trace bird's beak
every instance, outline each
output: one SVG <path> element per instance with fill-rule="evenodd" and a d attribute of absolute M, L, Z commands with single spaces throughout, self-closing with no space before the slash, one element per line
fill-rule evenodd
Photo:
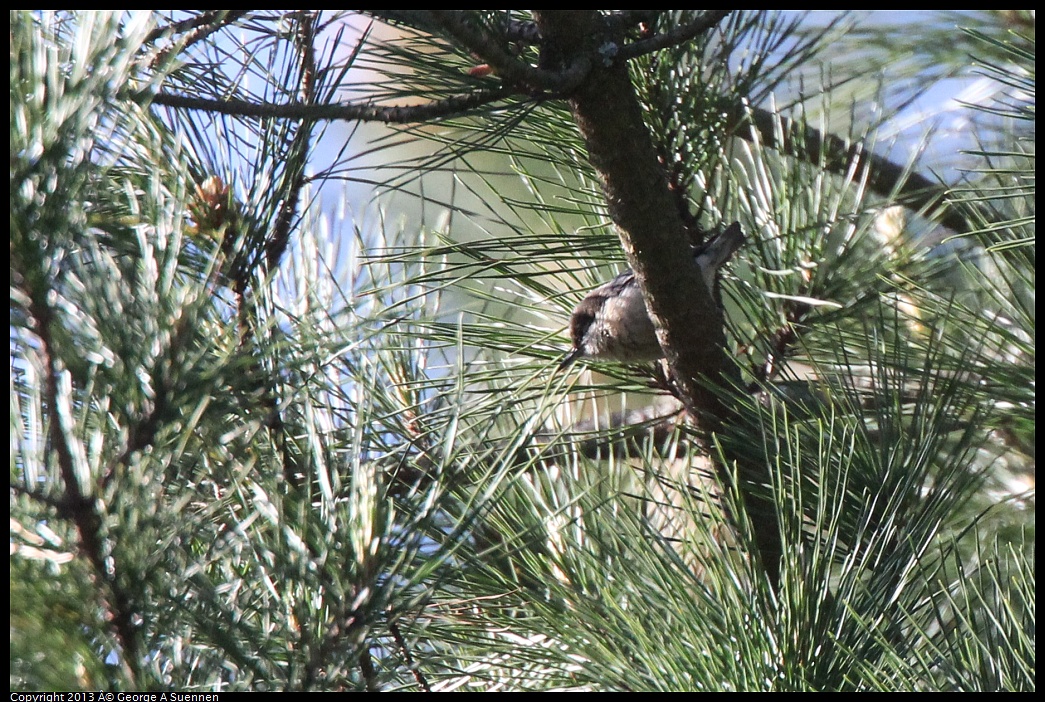
<path fill-rule="evenodd" d="M 558 371 L 564 370 L 582 356 L 582 352 L 580 348 L 574 347 L 563 359 L 560 363 L 557 368 Z"/>

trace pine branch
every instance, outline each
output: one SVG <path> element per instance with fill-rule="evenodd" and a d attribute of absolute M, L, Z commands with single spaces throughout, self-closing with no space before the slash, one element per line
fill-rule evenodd
<path fill-rule="evenodd" d="M 828 156 L 823 166 L 830 172 L 843 175 L 851 166 L 853 158 L 859 158 L 871 172 L 868 187 L 883 197 L 898 195 L 897 202 L 937 217 L 942 224 L 957 233 L 968 233 L 976 228 L 959 208 L 951 207 L 947 201 L 947 188 L 886 158 L 862 150 L 859 144 L 850 144 L 840 137 L 822 134 L 814 128 L 805 126 L 801 133 L 778 140 L 775 135 L 775 114 L 763 108 L 751 108 L 752 122 L 743 108 L 737 108 L 731 117 L 731 132 L 748 141 L 756 140 L 770 147 L 793 154 L 818 154 L 822 148 Z M 179 109 L 190 109 L 242 117 L 311 120 L 353 120 L 400 124 L 410 124 L 460 116 L 518 93 L 514 89 L 503 87 L 476 91 L 414 106 L 381 106 L 352 104 L 330 105 L 295 103 L 262 103 L 233 98 L 218 100 L 159 92 L 151 97 L 152 103 Z M 747 122 L 751 129 L 741 128 Z"/>
<path fill-rule="evenodd" d="M 138 639 L 134 622 L 137 616 L 130 595 L 123 587 L 116 576 L 121 568 L 114 555 L 105 545 L 102 533 L 103 519 L 97 501 L 89 497 L 75 467 L 74 449 L 68 441 L 72 427 L 68 427 L 70 406 L 60 396 L 58 380 L 62 370 L 53 352 L 54 346 L 51 330 L 55 323 L 53 310 L 46 300 L 47 294 L 31 284 L 27 291 L 33 328 L 40 340 L 39 354 L 46 372 L 44 377 L 46 404 L 49 412 L 50 440 L 65 487 L 65 494 L 61 501 L 64 515 L 71 519 L 79 535 L 80 544 L 100 582 L 104 583 L 109 594 L 108 603 L 109 614 L 122 648 L 120 662 L 131 683 L 141 679 Z"/>
<path fill-rule="evenodd" d="M 928 217 L 937 217 L 941 224 L 958 233 L 967 233 L 975 227 L 959 209 L 948 205 L 946 199 L 949 189 L 936 182 L 886 158 L 864 150 L 862 143 L 852 143 L 832 134 L 824 134 L 812 127 L 791 125 L 792 129 L 784 132 L 783 139 L 778 139 L 777 123 L 779 116 L 763 108 L 749 108 L 737 107 L 729 117 L 729 131 L 748 141 L 757 141 L 764 145 L 795 156 L 808 157 L 814 164 L 818 154 L 825 154 L 822 166 L 831 173 L 842 175 L 858 164 L 869 171 L 868 188 L 884 197 L 893 197 L 894 201 L 907 207 L 926 212 Z M 743 129 L 746 122 L 750 129 Z"/>
<path fill-rule="evenodd" d="M 305 167 L 308 161 L 311 136 L 315 120 L 305 119 L 298 125 L 288 150 L 287 167 L 293 171 L 274 225 L 266 243 L 266 263 L 268 270 L 276 270 L 289 242 L 291 226 L 297 214 L 302 189 L 305 185 Z M 314 52 L 315 31 L 318 13 L 298 16 L 295 37 L 295 47 L 300 57 L 301 67 L 301 99 L 304 104 L 315 104 L 315 82 L 317 69 Z"/>
<path fill-rule="evenodd" d="M 297 217 L 302 193 L 306 184 L 305 173 L 310 154 L 311 141 L 315 120 L 303 119 L 297 126 L 287 150 L 286 165 L 286 186 L 272 229 L 265 242 L 265 266 L 268 271 L 277 270 L 289 244 L 293 225 Z M 318 12 L 302 12 L 297 15 L 294 42 L 301 63 L 300 98 L 304 104 L 315 104 L 317 67 L 314 48 Z M 273 433 L 282 459 L 284 476 L 290 485 L 300 486 L 298 464 L 290 450 L 277 389 L 269 382 L 265 386 L 263 399 L 267 412 L 266 424 Z M 238 296 L 241 307 L 241 325 L 245 330 L 250 322 L 244 306 L 244 294 Z M 243 343 L 256 335 L 251 328 L 242 338 Z M 261 378 L 260 363 L 255 362 L 255 368 Z"/>
<path fill-rule="evenodd" d="M 391 124 L 408 124 L 461 116 L 472 110 L 499 101 L 516 93 L 510 88 L 479 89 L 471 93 L 453 96 L 420 105 L 404 106 L 383 106 L 352 104 L 259 103 L 236 98 L 218 99 L 203 98 L 160 92 L 153 95 L 139 94 L 135 96 L 137 100 L 179 109 L 191 109 L 228 115 L 261 119 L 267 118 L 309 120 L 352 120 L 381 122 Z"/>
<path fill-rule="evenodd" d="M 394 621 L 389 623 L 389 627 L 397 646 L 402 654 L 407 667 L 411 672 L 420 689 L 424 692 L 431 692 L 431 688 L 424 674 L 421 670 L 417 662 L 413 657 L 400 630 L 398 625 Z"/>
<path fill-rule="evenodd" d="M 147 35 L 143 44 L 149 44 L 162 37 L 187 32 L 187 34 L 157 52 L 149 63 L 152 68 L 162 64 L 177 51 L 182 51 L 186 48 L 201 41 L 222 28 L 234 23 L 250 11 L 222 10 L 210 10 L 203 12 L 196 17 L 176 22 L 154 30 Z"/>
<path fill-rule="evenodd" d="M 503 48 L 505 41 L 541 41 L 536 26 L 514 20 L 498 36 L 467 23 L 465 11 L 368 11 L 381 19 L 446 33 L 485 62 L 507 83 L 504 87 L 484 89 L 440 99 L 422 105 L 384 106 L 353 104 L 264 103 L 231 98 L 221 100 L 160 92 L 151 97 L 153 104 L 245 117 L 314 120 L 372 121 L 393 124 L 410 124 L 459 116 L 519 93 L 519 85 L 529 92 L 567 93 L 590 69 L 590 58 L 599 52 L 575 56 L 574 63 L 562 71 L 551 71 L 532 67 Z M 765 108 L 737 106 L 729 116 L 729 131 L 746 140 L 753 140 L 790 154 L 812 158 L 821 153 L 826 155 L 823 165 L 831 173 L 844 174 L 856 161 L 869 171 L 868 187 L 883 197 L 895 197 L 896 202 L 938 218 L 941 224 L 957 233 L 967 233 L 975 228 L 967 216 L 947 202 L 947 188 L 886 158 L 863 150 L 859 145 L 808 126 L 794 127 L 778 140 L 777 116 Z M 624 61 L 690 41 L 720 23 L 731 11 L 710 11 L 689 24 L 619 47 L 610 59 Z M 228 24 L 240 18 L 235 12 L 224 15 L 206 14 L 166 27 L 164 31 L 185 31 Z M 618 31 L 632 26 L 646 15 L 642 13 L 615 13 L 601 20 L 610 31 Z"/>
<path fill-rule="evenodd" d="M 730 14 L 733 10 L 716 10 L 710 11 L 688 24 L 677 27 L 667 32 L 650 37 L 624 46 L 616 56 L 621 60 L 628 60 L 687 42 L 700 36 L 718 24 Z"/>
<path fill-rule="evenodd" d="M 570 105 L 588 151 L 588 157 L 600 177 L 610 216 L 619 230 L 628 261 L 637 278 L 679 393 L 679 397 L 701 429 L 709 436 L 727 426 L 734 414 L 713 387 L 735 385 L 732 366 L 726 357 L 723 319 L 707 288 L 700 281 L 700 274 L 690 252 L 687 233 L 646 125 L 625 63 L 620 62 L 608 67 L 599 67 L 570 95 Z M 764 482 L 761 465 L 737 455 L 742 489 L 753 512 L 761 562 L 769 582 L 778 585 L 781 547 L 773 506 L 748 493 L 747 486 Z M 542 34 L 563 57 L 588 50 L 591 43 L 600 42 L 598 13 L 589 11 L 539 11 L 534 14 Z M 718 466 L 724 482 L 730 479 L 725 466 Z M 678 295 L 677 290 L 690 290 L 692 295 Z"/>
<path fill-rule="evenodd" d="M 222 26 L 233 23 L 245 15 L 250 11 L 220 10 L 208 10 L 200 13 L 199 15 L 165 25 L 154 29 L 145 36 L 143 43 L 150 44 L 163 37 L 186 32 L 192 32 L 194 36 L 201 31 L 206 33 L 198 38 L 203 38 Z"/>

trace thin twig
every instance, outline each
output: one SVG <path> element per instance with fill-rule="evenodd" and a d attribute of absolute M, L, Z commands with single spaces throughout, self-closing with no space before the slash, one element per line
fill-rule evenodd
<path fill-rule="evenodd" d="M 176 50 L 181 51 L 205 38 L 214 32 L 237 21 L 250 11 L 222 10 L 203 11 L 199 16 L 171 24 L 154 30 L 147 35 L 144 43 L 148 44 L 163 36 L 184 32 L 189 32 L 157 52 L 150 62 L 150 66 L 154 67 L 161 64 Z"/>
<path fill-rule="evenodd" d="M 360 670 L 366 686 L 367 691 L 373 692 L 377 692 L 381 689 L 377 679 L 372 657 L 368 648 L 364 647 L 359 655 L 359 660 Z"/>
<path fill-rule="evenodd" d="M 302 191 L 305 185 L 305 165 L 308 159 L 314 120 L 304 119 L 297 126 L 287 151 L 285 162 L 289 177 L 287 188 L 265 247 L 267 268 L 272 271 L 277 269 L 290 241 L 292 225 L 297 215 Z M 314 12 L 301 12 L 296 19 L 298 31 L 294 34 L 301 62 L 301 81 L 300 98 L 304 104 L 314 104 L 316 68 L 314 49 L 315 32 L 318 14 Z M 277 388 L 267 385 L 264 400 L 267 411 L 266 424 L 277 442 L 283 464 L 284 476 L 290 485 L 299 486 L 300 480 L 297 464 L 290 452 L 285 427 L 279 405 Z"/>
<path fill-rule="evenodd" d="M 404 106 L 384 106 L 349 104 L 340 104 L 260 103 L 234 98 L 220 99 L 200 98 L 161 92 L 151 96 L 151 103 L 179 109 L 191 109 L 242 117 L 311 120 L 349 120 L 372 121 L 394 124 L 407 124 L 458 116 L 476 108 L 504 99 L 517 92 L 509 88 L 481 90 L 433 101 L 422 105 Z M 149 96 L 140 94 L 141 99 L 150 100 Z"/>
<path fill-rule="evenodd" d="M 684 43 L 693 39 L 714 27 L 733 11 L 729 10 L 712 10 L 690 23 L 675 28 L 667 32 L 623 46 L 617 55 L 620 60 L 626 60 Z"/>
<path fill-rule="evenodd" d="M 431 688 L 417 663 L 410 654 L 405 641 L 398 626 L 395 622 L 390 622 L 389 627 L 394 639 L 402 654 L 409 670 L 410 670 L 419 686 L 425 692 L 431 692 Z"/>
<path fill-rule="evenodd" d="M 234 21 L 249 11 L 209 10 L 189 18 L 158 27 L 148 33 L 143 42 L 147 44 L 155 41 L 160 38 L 211 26 L 217 22 L 226 23 Z"/>
<path fill-rule="evenodd" d="M 266 246 L 266 264 L 269 270 L 276 270 L 289 242 L 291 226 L 298 210 L 301 191 L 305 185 L 304 166 L 308 159 L 308 152 L 314 120 L 304 119 L 298 124 L 288 151 L 286 162 L 288 167 L 294 170 L 287 191 Z M 316 70 L 313 41 L 317 15 L 309 14 L 298 18 L 298 31 L 295 38 L 301 58 L 302 68 L 300 98 L 303 104 L 315 104 L 314 86 Z"/>
<path fill-rule="evenodd" d="M 754 393 L 760 390 L 762 385 L 773 380 L 782 369 L 789 349 L 799 340 L 794 328 L 799 325 L 811 308 L 807 303 L 792 303 L 787 306 L 785 317 L 787 323 L 778 329 L 772 336 L 770 343 L 770 349 L 763 363 L 755 365 L 751 370 L 754 379 L 747 386 L 748 392 Z"/>

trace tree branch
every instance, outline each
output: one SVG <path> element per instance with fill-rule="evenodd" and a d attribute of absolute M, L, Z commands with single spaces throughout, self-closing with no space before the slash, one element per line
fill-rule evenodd
<path fill-rule="evenodd" d="M 305 173 L 310 151 L 314 120 L 305 118 L 298 123 L 286 152 L 282 200 L 274 223 L 265 243 L 265 265 L 268 271 L 277 270 L 290 241 L 292 227 L 298 214 L 301 195 L 306 183 Z M 317 71 L 314 48 L 319 13 L 315 11 L 302 11 L 295 16 L 294 44 L 301 60 L 300 98 L 304 104 L 315 104 L 315 84 Z M 279 392 L 272 379 L 266 379 L 262 399 L 266 409 L 266 425 L 271 431 L 282 460 L 284 477 L 291 486 L 299 487 L 300 481 L 297 462 L 291 452 L 279 400 Z M 240 295 L 241 327 L 250 331 L 240 339 L 244 346 L 255 333 L 246 313 L 245 300 Z M 264 377 L 260 362 L 256 358 L 252 365 L 259 378 Z"/>
<path fill-rule="evenodd" d="M 722 320 L 692 258 L 685 228 L 669 189 L 667 178 L 649 134 L 625 64 L 616 63 L 608 67 L 599 66 L 570 98 L 573 115 L 585 140 L 590 160 L 600 175 L 610 215 L 620 231 L 628 261 L 641 284 L 648 307 L 658 327 L 658 334 L 690 409 L 698 417 L 714 418 L 711 429 L 727 414 L 715 393 L 702 386 L 698 378 L 720 376 L 726 369 Z M 585 50 L 587 44 L 598 41 L 599 19 L 596 13 L 584 11 L 535 12 L 543 36 L 565 54 Z M 693 295 L 679 296 L 677 290 L 693 290 Z"/>
<path fill-rule="evenodd" d="M 848 169 L 853 158 L 860 158 L 871 171 L 868 186 L 881 196 L 895 196 L 895 201 L 913 209 L 925 211 L 949 229 L 960 234 L 967 233 L 974 228 L 958 209 L 949 206 L 946 200 L 948 188 L 885 158 L 862 150 L 858 144 L 850 144 L 835 135 L 824 135 L 814 128 L 806 126 L 800 132 L 788 134 L 781 140 L 776 137 L 775 125 L 776 115 L 763 108 L 738 108 L 730 116 L 731 131 L 740 138 L 791 153 L 818 153 L 823 148 L 828 156 L 823 166 L 830 172 L 841 174 Z M 152 103 L 179 109 L 193 109 L 241 117 L 325 120 L 349 120 L 372 121 L 394 124 L 410 124 L 428 120 L 453 117 L 516 94 L 515 90 L 506 87 L 478 91 L 414 106 L 332 105 L 293 103 L 259 103 L 233 98 L 222 100 L 193 97 L 162 92 L 151 96 Z"/>
<path fill-rule="evenodd" d="M 949 206 L 946 200 L 948 188 L 885 158 L 863 149 L 862 143 L 853 143 L 832 134 L 824 135 L 814 128 L 790 123 L 790 130 L 784 130 L 782 139 L 777 137 L 777 122 L 779 116 L 763 108 L 751 108 L 737 107 L 729 117 L 729 131 L 748 141 L 757 141 L 768 147 L 791 154 L 825 154 L 823 166 L 829 172 L 842 175 L 851 168 L 854 160 L 861 161 L 869 171 L 868 186 L 873 191 L 909 208 L 925 211 L 943 225 L 957 233 L 968 233 L 973 227 L 958 209 Z M 750 128 L 744 129 L 746 123 Z"/>
<path fill-rule="evenodd" d="M 736 107 L 729 116 L 730 131 L 744 140 L 757 140 L 771 148 L 791 153 L 826 154 L 824 167 L 831 172 L 843 174 L 858 157 L 870 171 L 868 186 L 881 196 L 894 196 L 899 204 L 929 213 L 948 229 L 963 235 L 974 228 L 958 209 L 947 205 L 947 188 L 930 179 L 832 134 L 825 135 L 810 126 L 794 127 L 778 140 L 776 126 L 777 115 L 763 108 Z M 152 103 L 181 109 L 193 109 L 243 117 L 324 120 L 352 120 L 407 124 L 457 116 L 519 93 L 515 87 L 504 87 L 457 95 L 420 105 L 402 106 L 383 106 L 352 104 L 330 105 L 299 103 L 260 103 L 234 98 L 219 100 L 160 92 L 151 97 Z M 509 84 L 524 84 L 532 89 L 566 93 L 589 71 L 590 61 L 579 57 L 563 72 L 533 68 L 501 47 L 504 40 L 540 41 L 539 29 L 526 23 L 512 22 L 505 37 L 496 37 L 465 24 L 460 11 L 370 11 L 377 17 L 414 26 L 441 28 L 479 56 Z M 627 60 L 690 40 L 719 23 L 733 11 L 713 10 L 688 24 L 650 38 L 622 46 L 615 58 Z M 152 32 L 154 39 L 166 32 L 186 31 L 204 26 L 221 27 L 239 18 L 240 14 L 207 13 Z M 607 17 L 606 26 L 628 28 L 640 15 L 632 14 Z"/>
<path fill-rule="evenodd" d="M 404 661 L 411 672 L 420 689 L 424 692 L 431 692 L 431 688 L 427 680 L 417 662 L 411 654 L 403 636 L 397 624 L 393 621 L 389 623 L 389 627 L 394 639 L 404 658 Z"/>
<path fill-rule="evenodd" d="M 363 647 L 359 654 L 359 663 L 361 674 L 368 692 L 380 692 L 381 688 L 378 682 L 375 668 L 369 648 Z"/>
<path fill-rule="evenodd" d="M 78 532 L 80 547 L 86 555 L 99 581 L 105 584 L 109 594 L 108 608 L 117 637 L 122 647 L 121 663 L 131 683 L 140 679 L 138 640 L 134 623 L 135 614 L 130 595 L 120 584 L 115 574 L 118 570 L 114 555 L 105 547 L 102 531 L 103 519 L 97 501 L 88 497 L 75 466 L 74 450 L 68 441 L 71 431 L 69 425 L 71 408 L 61 396 L 59 380 L 62 370 L 53 353 L 54 345 L 51 331 L 54 320 L 53 310 L 47 301 L 47 292 L 32 286 L 28 291 L 33 328 L 40 340 L 39 352 L 44 369 L 44 392 L 49 413 L 50 439 L 50 450 L 54 452 L 65 489 L 65 494 L 61 501 Z"/>
<path fill-rule="evenodd" d="M 266 265 L 269 271 L 276 270 L 289 242 L 292 223 L 297 215 L 301 192 L 305 185 L 305 168 L 308 158 L 314 120 L 305 118 L 298 124 L 287 152 L 286 167 L 289 175 L 286 192 L 266 244 Z M 295 46 L 299 54 L 301 66 L 300 95 L 303 104 L 310 105 L 315 104 L 315 87 L 316 69 L 314 45 L 318 12 L 303 12 L 296 17 Z"/>
<path fill-rule="evenodd" d="M 197 41 L 196 32 L 201 30 L 205 32 L 200 38 L 204 37 L 219 28 L 236 21 L 250 11 L 220 10 L 208 10 L 200 13 L 199 15 L 158 27 L 149 32 L 143 41 L 147 45 L 162 37 L 187 32 L 193 32 L 192 41 Z"/>
<path fill-rule="evenodd" d="M 247 15 L 249 11 L 217 10 L 205 11 L 196 17 L 153 30 L 146 38 L 145 43 L 150 43 L 163 36 L 167 36 L 184 31 L 188 33 L 168 43 L 164 48 L 156 50 L 154 55 L 149 62 L 149 67 L 154 68 L 166 63 L 171 56 L 204 39 L 215 32 Z"/>
<path fill-rule="evenodd" d="M 661 34 L 629 44 L 623 47 L 618 54 L 619 60 L 627 60 L 692 40 L 715 26 L 734 11 L 730 10 L 713 10 L 688 24 L 677 27 L 665 33 Z"/>
<path fill-rule="evenodd" d="M 192 109 L 229 115 L 263 119 L 267 118 L 309 120 L 348 120 L 371 121 L 395 124 L 407 124 L 457 116 L 474 109 L 508 97 L 516 93 L 512 88 L 504 88 L 481 90 L 413 106 L 383 106 L 350 104 L 258 103 L 236 98 L 218 99 L 200 98 L 161 92 L 151 95 L 139 93 L 135 99 L 178 109 Z"/>
<path fill-rule="evenodd" d="M 647 128 L 625 62 L 597 66 L 569 97 L 571 109 L 587 148 L 589 159 L 599 175 L 611 218 L 618 227 L 628 261 L 634 271 L 685 407 L 708 437 L 736 419 L 733 410 L 722 401 L 720 387 L 737 386 L 736 370 L 725 354 L 724 321 L 693 260 L 685 225 L 670 191 L 668 180 Z M 773 503 L 750 488 L 766 482 L 763 463 L 745 456 L 729 456 L 737 462 L 740 492 L 755 517 L 748 521 L 753 524 L 762 567 L 773 586 L 778 585 L 781 551 L 779 530 Z M 619 35 L 607 35 L 596 11 L 535 11 L 536 22 L 551 50 L 567 57 L 619 39 Z M 728 466 L 716 466 L 725 485 L 732 483 Z"/>

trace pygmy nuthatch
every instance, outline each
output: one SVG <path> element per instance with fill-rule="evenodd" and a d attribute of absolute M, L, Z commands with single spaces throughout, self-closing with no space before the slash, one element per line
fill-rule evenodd
<path fill-rule="evenodd" d="M 563 369 L 580 358 L 588 358 L 629 363 L 655 360 L 662 357 L 663 353 L 633 272 L 629 269 L 591 292 L 577 305 L 572 314 L 570 328 L 573 346 L 558 368 Z M 739 223 L 735 222 L 694 250 L 694 257 L 709 291 L 713 294 L 718 271 L 745 241 Z"/>

